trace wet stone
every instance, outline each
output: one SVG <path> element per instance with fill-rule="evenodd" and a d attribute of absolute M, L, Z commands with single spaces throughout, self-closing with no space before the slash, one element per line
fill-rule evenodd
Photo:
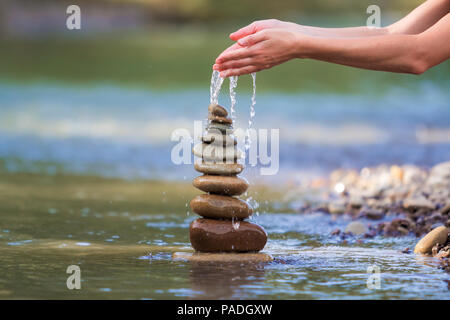
<path fill-rule="evenodd" d="M 221 117 L 227 117 L 228 115 L 228 114 L 227 110 L 223 107 L 217 104 L 211 104 L 210 106 L 209 104 L 208 110 L 211 115 Z"/>
<path fill-rule="evenodd" d="M 330 204 L 329 202 L 328 209 L 329 213 L 334 214 L 341 214 L 345 212 L 346 210 L 346 208 L 345 203 L 341 202 L 331 202 Z"/>
<path fill-rule="evenodd" d="M 448 230 L 445 226 L 441 226 L 434 229 L 421 239 L 416 245 L 414 251 L 415 253 L 426 254 L 430 254 L 432 253 L 432 249 L 436 244 L 440 244 L 442 245 L 446 243 L 447 242 L 448 234 Z"/>
<path fill-rule="evenodd" d="M 349 232 L 355 235 L 357 235 L 364 234 L 366 231 L 366 227 L 361 222 L 357 221 L 354 221 L 350 223 L 346 226 L 345 232 Z"/>
<path fill-rule="evenodd" d="M 217 131 L 219 132 L 209 132 L 204 135 L 199 139 L 202 141 L 208 144 L 213 143 L 216 145 L 230 146 L 238 144 L 236 139 L 233 134 L 227 135 L 222 134 L 218 129 Z M 213 131 L 215 130 L 210 130 Z"/>
<path fill-rule="evenodd" d="M 226 163 L 204 162 L 196 162 L 194 165 L 195 170 L 202 173 L 212 175 L 235 175 L 241 173 L 245 167 L 241 164 L 237 163 L 232 163 L 230 164 Z"/>
<path fill-rule="evenodd" d="M 222 219 L 230 219 L 235 218 L 240 219 L 244 219 L 248 217 L 252 214 L 252 208 L 244 201 L 233 197 L 209 194 L 204 194 L 197 196 L 191 200 L 190 205 L 193 211 L 198 214 L 205 218 Z"/>
<path fill-rule="evenodd" d="M 242 178 L 237 177 L 233 176 L 222 176 L 208 175 L 204 175 L 198 177 L 193 180 L 193 186 L 203 191 L 208 192 L 215 194 L 230 195 L 230 196 L 243 194 L 247 190 L 249 185 L 247 181 Z"/>
<path fill-rule="evenodd" d="M 360 215 L 367 218 L 367 219 L 374 220 L 379 220 L 383 219 L 385 215 L 383 211 L 382 210 L 372 209 L 368 208 L 370 209 L 365 209 L 360 212 Z"/>
<path fill-rule="evenodd" d="M 232 125 L 228 124 L 215 122 L 211 122 L 208 127 L 207 129 L 215 130 L 219 130 L 220 132 L 229 134 L 232 133 L 233 129 Z"/>
<path fill-rule="evenodd" d="M 234 147 L 225 147 L 214 144 L 210 144 L 202 143 L 194 146 L 193 149 L 193 154 L 196 156 L 205 160 L 215 161 L 219 161 L 234 162 L 232 161 L 243 157 L 242 151 Z"/>
<path fill-rule="evenodd" d="M 229 220 L 216 220 L 200 218 L 192 222 L 190 226 L 190 240 L 194 249 L 201 252 L 256 252 L 263 249 L 267 241 L 267 234 L 260 226 L 245 221 L 233 222 Z"/>
<path fill-rule="evenodd" d="M 423 198 L 412 198 L 408 199 L 405 199 L 404 203 L 403 201 L 403 206 L 405 209 L 412 210 L 422 209 L 431 210 L 435 209 L 435 207 L 432 202 L 427 199 Z"/>
<path fill-rule="evenodd" d="M 232 124 L 232 120 L 230 118 L 222 117 L 221 117 L 211 115 L 207 117 L 211 122 L 218 123 L 228 124 L 230 125 Z"/>

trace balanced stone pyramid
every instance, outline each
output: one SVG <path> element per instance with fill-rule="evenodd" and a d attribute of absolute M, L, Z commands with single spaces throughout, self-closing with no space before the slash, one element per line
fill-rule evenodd
<path fill-rule="evenodd" d="M 201 252 L 256 252 L 263 249 L 267 240 L 267 235 L 263 228 L 256 224 L 242 220 L 251 216 L 253 212 L 252 208 L 247 202 L 236 197 L 245 193 L 249 186 L 247 180 L 237 176 L 245 167 L 237 161 L 242 157 L 242 151 L 237 148 L 237 141 L 233 134 L 233 122 L 228 116 L 226 109 L 216 104 L 211 104 L 209 108 L 208 125 L 205 132 L 201 138 L 201 143 L 194 146 L 193 153 L 200 159 L 195 164 L 195 169 L 203 174 L 193 180 L 193 186 L 207 193 L 197 196 L 191 200 L 190 205 L 193 211 L 202 217 L 193 221 L 190 226 L 190 241 L 195 250 Z"/>

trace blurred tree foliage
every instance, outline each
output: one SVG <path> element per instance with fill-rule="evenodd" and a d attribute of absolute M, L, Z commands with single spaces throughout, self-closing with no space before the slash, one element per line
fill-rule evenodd
<path fill-rule="evenodd" d="M 343 15 L 348 14 L 360 14 L 364 15 L 368 6 L 373 4 L 379 5 L 382 11 L 400 11 L 406 13 L 424 1 L 422 0 L 312 0 L 281 0 L 277 1 L 251 0 L 135 0 L 105 0 L 109 2 L 123 3 L 125 2 L 141 4 L 148 7 L 154 15 L 163 19 L 170 19 L 188 22 L 225 22 L 231 20 L 238 20 L 276 18 L 285 19 L 295 16 L 299 16 L 311 14 Z"/>

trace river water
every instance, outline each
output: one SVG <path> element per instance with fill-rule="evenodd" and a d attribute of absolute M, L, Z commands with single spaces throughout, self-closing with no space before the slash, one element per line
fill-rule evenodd
<path fill-rule="evenodd" d="M 178 180 L 191 179 L 196 175 L 192 165 L 175 165 L 169 160 L 172 148 L 177 143 L 169 139 L 176 128 L 185 128 L 193 134 L 195 120 L 204 120 L 207 114 L 208 98 L 204 91 L 199 90 L 159 92 L 100 86 L 87 89 L 41 85 L 20 86 L 0 84 L 0 158 L 7 171 L 36 172 L 65 172 L 127 178 L 145 178 Z M 337 168 L 359 168 L 381 164 L 412 164 L 428 166 L 450 159 L 450 92 L 445 88 L 425 83 L 413 90 L 397 89 L 379 96 L 334 94 L 258 94 L 258 115 L 253 124 L 254 129 L 280 129 L 280 170 L 274 178 L 283 181 L 324 174 Z M 247 129 L 251 95 L 237 91 L 236 128 Z M 221 102 L 228 107 L 229 99 L 227 92 L 222 92 Z"/>

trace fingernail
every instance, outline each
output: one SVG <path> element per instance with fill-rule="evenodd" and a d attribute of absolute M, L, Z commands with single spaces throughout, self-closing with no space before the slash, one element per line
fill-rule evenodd
<path fill-rule="evenodd" d="M 213 66 L 213 70 L 219 70 L 219 65 L 218 64 L 214 64 Z"/>
<path fill-rule="evenodd" d="M 238 40 L 238 44 L 242 46 L 246 46 L 248 43 L 247 39 L 245 38 Z"/>

